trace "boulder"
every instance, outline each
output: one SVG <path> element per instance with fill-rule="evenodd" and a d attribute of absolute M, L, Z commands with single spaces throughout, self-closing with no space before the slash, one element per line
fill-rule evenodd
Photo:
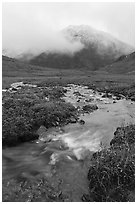
<path fill-rule="evenodd" d="M 44 142 L 48 141 L 47 134 L 47 128 L 45 126 L 41 125 L 39 129 L 38 128 L 37 133 L 39 136 L 39 140 L 43 141 Z"/>
<path fill-rule="evenodd" d="M 87 113 L 93 112 L 93 111 L 98 109 L 98 106 L 96 105 L 86 105 L 84 106 L 83 107 L 83 111 Z"/>

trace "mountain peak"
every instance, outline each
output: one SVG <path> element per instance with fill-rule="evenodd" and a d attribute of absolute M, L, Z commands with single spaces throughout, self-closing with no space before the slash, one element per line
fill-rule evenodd
<path fill-rule="evenodd" d="M 99 53 L 101 54 L 105 53 L 105 49 L 107 51 L 108 49 L 112 51 L 116 58 L 122 55 L 123 54 L 128 54 L 134 51 L 134 48 L 131 46 L 121 41 L 114 37 L 110 34 L 106 32 L 95 29 L 92 27 L 88 25 L 70 25 L 63 30 L 64 35 L 69 39 L 75 41 L 73 40 L 78 40 L 86 46 L 87 46 L 91 45 L 96 47 Z"/>

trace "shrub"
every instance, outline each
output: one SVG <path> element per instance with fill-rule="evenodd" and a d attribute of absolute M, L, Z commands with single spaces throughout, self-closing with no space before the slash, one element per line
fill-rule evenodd
<path fill-rule="evenodd" d="M 52 100 L 57 99 L 55 100 L 59 99 L 64 96 L 64 93 L 68 90 L 63 89 L 63 87 L 57 86 L 55 87 L 50 88 L 50 87 L 45 89 L 43 92 L 44 96 L 51 98 L 49 99 Z"/>
<path fill-rule="evenodd" d="M 63 93 L 59 90 L 56 88 L 51 95 L 53 94 L 54 96 L 54 100 L 52 97 L 52 100 L 48 101 L 45 98 L 45 93 L 46 89 L 40 90 L 37 87 L 36 89 L 32 88 L 33 89 L 24 89 L 14 94 L 11 94 L 7 93 L 3 100 L 3 108 L 2 127 L 2 131 L 3 145 L 15 145 L 21 142 L 23 142 L 36 139 L 39 136 L 36 134 L 36 130 L 42 125 L 46 126 L 48 128 L 50 127 L 68 123 L 70 118 L 75 117 L 76 117 L 76 110 L 71 104 L 63 102 L 60 98 L 60 97 Z M 57 95 L 57 100 L 56 98 Z"/>

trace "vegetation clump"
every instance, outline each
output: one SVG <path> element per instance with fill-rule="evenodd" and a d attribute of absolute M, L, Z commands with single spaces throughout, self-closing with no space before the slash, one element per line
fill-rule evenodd
<path fill-rule="evenodd" d="M 131 201 L 132 203 L 135 199 L 134 195 L 135 187 L 135 125 L 131 125 L 126 127 L 117 128 L 114 138 L 110 144 L 110 148 L 101 151 L 93 154 L 91 161 L 91 165 L 90 169 L 88 173 L 89 186 L 90 192 L 89 190 L 89 195 L 84 195 L 82 199 L 85 201 L 108 202 L 126 202 Z"/>
<path fill-rule="evenodd" d="M 110 93 L 114 94 L 118 99 L 120 99 L 124 97 L 128 98 L 126 99 L 132 99 L 130 100 L 135 101 L 135 86 L 134 84 L 126 86 L 125 85 L 121 86 L 117 85 L 119 84 L 113 84 L 115 85 L 106 86 L 108 87 L 103 87 L 99 88 L 99 91 L 104 91 L 106 92 L 106 96 L 107 95 Z"/>
<path fill-rule="evenodd" d="M 131 126 L 122 127 L 118 127 L 116 131 L 114 133 L 114 138 L 111 140 L 110 145 L 115 147 L 121 145 L 128 143 L 126 144 L 131 145 L 135 143 L 135 126 L 133 125 L 129 125 Z"/>
<path fill-rule="evenodd" d="M 3 182 L 3 193 L 2 191 L 3 202 L 62 202 L 66 198 L 59 189 L 57 186 L 56 188 L 49 184 L 48 180 L 43 176 L 43 178 L 40 174 L 40 176 L 36 176 L 35 179 L 24 179 L 20 178 L 21 180 L 20 182 L 19 178 L 15 180 L 16 179 L 11 179 L 10 182 L 4 181 Z M 7 187 L 8 185 L 8 189 Z M 10 192 L 9 190 L 10 188 Z"/>
<path fill-rule="evenodd" d="M 53 88 L 48 87 L 46 90 L 45 89 L 43 93 L 44 95 L 45 96 L 50 98 L 50 100 L 57 100 L 62 99 L 60 98 L 64 96 L 64 92 L 65 93 L 68 91 L 62 88 L 64 87 L 58 86 L 53 87 L 55 88 L 51 87 Z"/>
<path fill-rule="evenodd" d="M 43 125 L 47 128 L 54 126 L 62 125 L 71 122 L 72 118 L 77 118 L 76 109 L 70 104 L 64 102 L 61 98 L 64 93 L 63 89 L 57 88 L 58 87 L 50 89 L 48 88 L 38 89 L 40 88 L 23 88 L 15 93 L 6 93 L 3 97 L 3 103 L 2 132 L 3 146 L 7 145 L 10 146 L 15 145 L 21 142 L 29 141 L 38 138 L 38 134 L 36 132 L 41 125 Z"/>

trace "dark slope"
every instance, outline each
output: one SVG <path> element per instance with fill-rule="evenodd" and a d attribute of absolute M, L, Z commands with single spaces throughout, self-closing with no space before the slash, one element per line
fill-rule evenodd
<path fill-rule="evenodd" d="M 83 46 L 84 44 L 84 48 L 77 52 L 76 52 L 72 55 L 54 52 L 44 52 L 30 60 L 30 64 L 44 66 L 52 67 L 53 68 L 70 69 L 74 68 L 79 69 L 83 69 L 96 70 L 100 67 L 104 66 L 111 63 L 117 59 L 117 58 L 126 53 L 127 54 L 131 53 L 133 50 L 130 46 L 118 40 L 107 33 L 100 31 L 94 29 L 88 26 L 84 26 L 83 25 L 79 26 L 70 26 L 62 31 L 64 36 L 68 41 L 72 43 L 75 42 L 80 42 Z"/>
<path fill-rule="evenodd" d="M 37 76 L 35 77 L 44 76 L 42 77 L 47 76 L 45 77 L 52 76 L 60 76 L 61 73 L 64 75 L 70 75 L 70 72 L 67 70 L 62 70 L 62 71 L 60 74 L 60 70 L 58 69 L 53 69 L 46 67 L 37 66 L 31 65 L 27 63 L 23 62 L 20 62 L 20 61 L 13 58 L 5 57 L 7 56 L 2 56 L 2 73 L 3 77 L 26 77 Z M 82 74 L 83 73 L 79 71 L 75 71 L 76 74 L 77 72 Z"/>
<path fill-rule="evenodd" d="M 78 69 L 89 69 L 93 71 L 100 67 L 112 62 L 112 58 L 108 57 L 99 57 L 97 53 L 92 47 L 87 47 L 89 48 L 85 48 L 78 52 L 73 55 L 62 54 L 56 53 L 43 53 L 38 56 L 33 58 L 30 62 L 30 64 L 42 66 L 47 66 L 52 68 L 71 69 L 75 68 Z"/>
<path fill-rule="evenodd" d="M 128 55 L 123 55 L 118 58 L 113 64 L 109 65 L 106 66 L 100 69 L 100 71 L 104 71 L 112 74 L 134 74 L 135 72 L 135 52 L 132 53 Z"/>

